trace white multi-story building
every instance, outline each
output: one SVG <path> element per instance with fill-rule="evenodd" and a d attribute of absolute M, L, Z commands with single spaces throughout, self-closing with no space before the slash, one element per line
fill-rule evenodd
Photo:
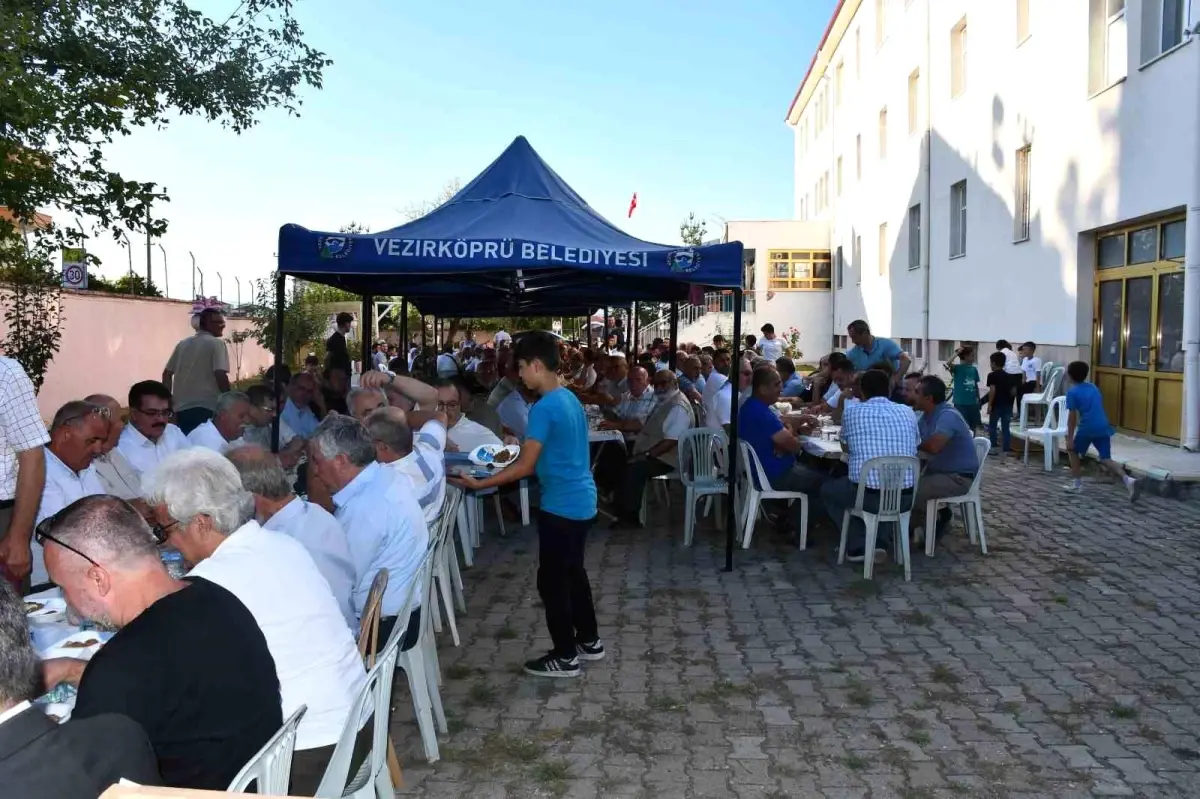
<path fill-rule="evenodd" d="M 806 355 L 845 344 L 846 323 L 865 318 L 876 334 L 894 338 L 923 366 L 935 371 L 960 342 L 978 343 L 983 364 L 997 339 L 1035 342 L 1044 360 L 1090 362 L 1112 422 L 1126 432 L 1196 448 L 1200 434 L 1200 389 L 1200 348 L 1200 283 L 1183 275 L 1200 275 L 1200 47 L 1187 32 L 1200 24 L 1200 0 L 841 0 L 786 117 L 795 134 L 795 223 L 729 223 L 727 240 L 741 239 L 748 248 L 747 288 L 756 299 L 743 327 L 754 333 L 762 322 L 800 327 Z"/>

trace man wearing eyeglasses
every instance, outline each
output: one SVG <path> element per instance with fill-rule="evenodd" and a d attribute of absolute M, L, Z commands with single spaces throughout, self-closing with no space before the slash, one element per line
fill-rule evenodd
<path fill-rule="evenodd" d="M 496 434 L 483 425 L 469 419 L 464 412 L 464 407 L 470 403 L 470 393 L 458 379 L 444 379 L 437 382 L 438 410 L 446 414 L 448 426 L 447 435 L 448 441 L 447 450 L 468 453 L 482 445 L 500 446 L 502 442 Z"/>
<path fill-rule="evenodd" d="M 83 401 L 71 401 L 62 406 L 55 415 L 50 430 L 50 443 L 45 447 L 46 477 L 37 519 L 38 523 L 82 497 L 107 493 L 93 466 L 93 461 L 102 451 L 108 432 L 109 410 L 104 406 Z M 49 581 L 44 562 L 42 548 L 35 540 L 33 546 L 31 583 L 36 586 Z"/>
<path fill-rule="evenodd" d="M 123 430 L 118 446 L 120 451 L 139 474 L 143 475 L 157 466 L 159 462 L 171 453 L 192 446 L 185 434 L 171 422 L 174 416 L 171 392 L 159 381 L 147 380 L 134 384 L 129 391 L 130 424 Z"/>

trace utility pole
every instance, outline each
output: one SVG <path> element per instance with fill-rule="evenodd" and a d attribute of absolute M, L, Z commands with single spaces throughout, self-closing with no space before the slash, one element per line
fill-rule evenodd
<path fill-rule="evenodd" d="M 152 246 L 151 223 L 151 208 L 150 199 L 151 195 L 148 195 L 145 200 L 146 214 L 146 277 L 145 294 L 149 297 L 151 290 L 152 268 Z"/>
<path fill-rule="evenodd" d="M 130 295 L 134 294 L 134 275 L 132 263 L 132 246 L 126 231 L 122 231 L 121 236 L 128 255 L 130 286 Z"/>
<path fill-rule="evenodd" d="M 223 278 L 220 272 L 216 272 L 219 283 L 219 288 L 218 301 L 223 303 Z"/>
<path fill-rule="evenodd" d="M 196 290 L 196 272 L 197 268 L 194 254 L 189 250 L 189 256 L 191 257 L 192 265 L 192 293 L 191 299 L 195 299 L 197 297 Z"/>
<path fill-rule="evenodd" d="M 241 305 L 240 286 L 240 280 L 235 274 L 235 280 L 237 287 L 237 306 L 240 310 Z"/>
<path fill-rule="evenodd" d="M 166 251 L 161 242 L 157 245 L 162 253 L 164 264 L 164 268 L 163 272 L 164 276 L 164 297 L 169 299 L 169 275 Z"/>

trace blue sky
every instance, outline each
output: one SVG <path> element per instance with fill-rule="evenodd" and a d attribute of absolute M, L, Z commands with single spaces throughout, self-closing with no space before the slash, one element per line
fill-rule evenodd
<path fill-rule="evenodd" d="M 405 208 L 435 195 L 451 178 L 469 180 L 520 133 L 597 210 L 641 238 L 674 243 L 680 221 L 691 211 L 708 220 L 711 234 L 726 220 L 791 217 L 792 138 L 783 118 L 833 9 L 834 0 L 755 0 L 742 4 L 704 0 L 655 0 L 567 3 L 546 0 L 406 2 L 378 0 L 302 0 L 296 10 L 309 41 L 333 59 L 322 91 L 307 91 L 299 119 L 274 111 L 241 137 L 196 119 L 179 120 L 165 131 L 141 131 L 111 147 L 109 160 L 129 178 L 157 181 L 168 188 L 170 229 L 163 241 L 169 256 L 170 294 L 180 299 L 191 295 L 190 251 L 206 274 L 206 294 L 217 294 L 217 271 L 224 276 L 224 300 L 236 300 L 236 275 L 248 301 L 250 280 L 271 272 L 278 226 L 291 221 L 316 229 L 335 229 L 353 219 L 378 231 L 402 223 Z M 90 249 L 105 261 L 100 273 L 114 277 L 128 270 L 126 251 L 106 238 L 93 241 Z M 144 240 L 134 250 L 134 269 L 145 272 Z M 625 218 L 630 196 L 636 190 L 640 204 L 632 219 Z M 162 258 L 154 248 L 155 281 L 161 285 Z"/>

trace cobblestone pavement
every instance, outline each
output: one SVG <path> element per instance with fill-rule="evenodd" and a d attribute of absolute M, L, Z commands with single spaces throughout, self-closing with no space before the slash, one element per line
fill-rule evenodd
<path fill-rule="evenodd" d="M 706 520 L 690 550 L 681 545 L 679 504 L 650 531 L 593 534 L 588 562 L 608 657 L 576 680 L 541 680 L 521 674 L 521 662 L 549 647 L 535 588 L 536 536 L 531 530 L 485 539 L 476 568 L 466 572 L 468 615 L 458 617 L 463 646 L 455 649 L 444 633 L 439 642 L 450 734 L 442 737 L 442 762 L 425 764 L 402 675 L 393 726 L 407 782 L 401 794 L 434 797 L 871 797 L 1200 797 L 1200 506 L 1151 496 L 1131 507 L 1118 487 L 1104 478 L 1089 478 L 1084 496 L 1063 496 L 1064 476 L 1008 460 L 988 463 L 984 486 L 989 555 L 973 550 L 957 523 L 933 559 L 916 554 L 911 584 L 893 565 L 881 566 L 873 583 L 836 564 L 836 541 L 826 532 L 801 553 L 760 524 L 753 550 L 737 553 L 735 573 L 723 574 L 723 537 Z"/>

